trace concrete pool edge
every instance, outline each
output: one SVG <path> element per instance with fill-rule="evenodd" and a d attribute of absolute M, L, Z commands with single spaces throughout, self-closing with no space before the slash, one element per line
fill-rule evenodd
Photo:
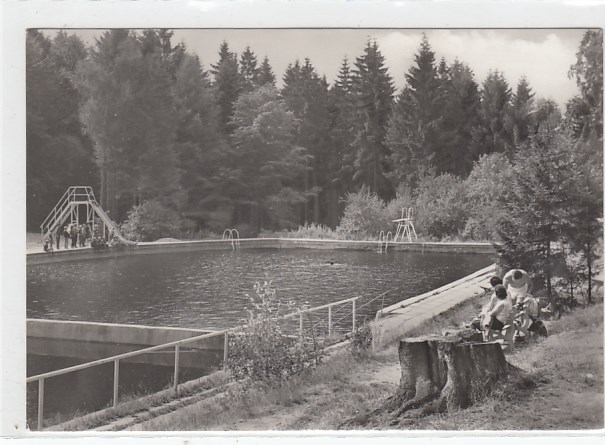
<path fill-rule="evenodd" d="M 120 257 L 134 255 L 177 252 L 200 251 L 227 251 L 235 249 L 231 240 L 197 240 L 193 241 L 156 242 L 142 243 L 135 246 L 112 250 L 105 252 L 97 252 L 90 248 L 81 248 L 73 250 L 61 250 L 50 253 L 43 252 L 26 254 L 26 262 L 28 266 L 70 261 Z M 378 241 L 361 241 L 316 239 L 278 238 L 246 238 L 240 240 L 240 249 L 281 249 L 300 248 L 324 250 L 357 250 L 378 251 Z M 490 254 L 495 252 L 491 243 L 487 242 L 398 242 L 389 244 L 389 249 L 397 251 L 432 252 L 453 253 L 473 253 Z"/>

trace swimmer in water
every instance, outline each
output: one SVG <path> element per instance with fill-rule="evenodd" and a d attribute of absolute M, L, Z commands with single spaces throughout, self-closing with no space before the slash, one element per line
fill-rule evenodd
<path fill-rule="evenodd" d="M 333 259 L 332 259 L 327 262 L 331 265 L 335 265 L 333 264 L 335 263 Z"/>

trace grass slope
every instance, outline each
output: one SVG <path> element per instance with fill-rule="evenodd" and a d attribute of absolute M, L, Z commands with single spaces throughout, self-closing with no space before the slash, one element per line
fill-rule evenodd
<path fill-rule="evenodd" d="M 435 414 L 398 424 L 396 428 L 440 430 L 537 430 L 595 429 L 603 427 L 603 303 L 584 309 L 580 309 L 548 325 L 552 336 L 521 346 L 507 356 L 507 360 L 524 371 L 521 376 L 514 376 L 481 403 L 465 410 L 448 414 Z M 293 378 L 279 385 L 254 385 L 250 387 L 237 386 L 226 393 L 136 425 L 135 430 L 198 430 L 334 430 L 345 420 L 352 417 L 365 419 L 368 426 L 359 428 L 394 429 L 389 419 L 371 418 L 371 412 L 393 394 L 398 385 L 400 370 L 395 346 L 379 353 L 354 358 L 347 352 L 341 353 L 307 376 Z M 456 327 L 476 313 L 482 302 L 477 297 L 415 330 L 414 335 Z"/>

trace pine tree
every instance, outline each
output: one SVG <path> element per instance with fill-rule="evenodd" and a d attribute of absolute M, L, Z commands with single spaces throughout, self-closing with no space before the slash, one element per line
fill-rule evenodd
<path fill-rule="evenodd" d="M 269 60 L 266 55 L 259 69 L 259 73 L 257 79 L 258 86 L 262 86 L 269 85 L 275 86 L 276 79 L 271 66 Z"/>
<path fill-rule="evenodd" d="M 535 96 L 525 76 L 522 76 L 518 83 L 516 91 L 512 97 L 510 112 L 511 114 L 510 121 L 511 129 L 515 146 L 517 146 L 524 142 L 530 136 L 536 118 L 532 115 L 535 111 L 534 95 Z"/>
<path fill-rule="evenodd" d="M 506 194 L 505 213 L 499 223 L 498 230 L 502 243 L 499 250 L 508 268 L 523 268 L 534 274 L 545 286 L 549 297 L 553 295 L 553 282 L 558 266 L 564 262 L 564 252 L 561 242 L 564 238 L 566 223 L 564 216 L 570 202 L 570 192 L 576 188 L 574 176 L 576 172 L 569 146 L 572 142 L 566 136 L 557 132 L 540 130 L 537 134 L 529 139 L 526 147 L 516 152 L 513 164 L 513 175 L 509 183 L 510 193 Z"/>
<path fill-rule="evenodd" d="M 234 128 L 230 123 L 233 113 L 234 103 L 242 90 L 242 82 L 238 67 L 237 55 L 229 50 L 228 42 L 224 41 L 221 45 L 219 51 L 219 60 L 217 64 L 212 66 L 211 72 L 214 77 L 214 83 L 215 93 L 220 110 L 220 121 L 224 134 L 231 134 Z"/>
<path fill-rule="evenodd" d="M 476 156 L 472 148 L 472 129 L 477 124 L 480 101 L 479 88 L 472 71 L 467 65 L 456 60 L 449 69 L 449 75 L 447 80 L 442 80 L 444 95 L 443 118 L 440 128 L 441 135 L 439 155 L 435 163 L 438 172 L 448 172 L 465 178 L 471 171 Z"/>
<path fill-rule="evenodd" d="M 479 118 L 478 123 L 473 130 L 473 137 L 476 156 L 497 152 L 504 153 L 512 159 L 514 148 L 513 136 L 510 130 L 510 104 L 512 96 L 512 92 L 506 80 L 501 72 L 497 70 L 490 72 L 487 77 L 482 86 L 481 97 L 481 105 L 479 111 Z"/>
<path fill-rule="evenodd" d="M 198 222 L 198 228 L 203 227 L 221 230 L 226 225 L 231 224 L 231 219 L 233 207 L 228 182 L 223 175 L 229 167 L 229 150 L 220 133 L 219 122 L 219 109 L 215 102 L 207 72 L 204 71 L 198 59 L 190 55 L 185 55 L 176 73 L 176 81 L 174 86 L 175 106 L 177 117 L 176 141 L 175 148 L 180 175 L 180 185 L 186 196 L 181 208 L 185 216 Z M 223 219 L 217 220 L 217 215 L 225 215 Z"/>
<path fill-rule="evenodd" d="M 389 199 L 394 197 L 394 190 L 390 181 L 386 176 L 391 169 L 389 156 L 390 152 L 385 142 L 388 121 L 392 112 L 394 88 L 392 79 L 385 64 L 384 57 L 380 51 L 377 43 L 368 41 L 362 56 L 356 59 L 352 82 L 352 91 L 355 102 L 355 114 L 351 123 L 351 127 L 354 137 L 352 145 L 355 154 L 353 182 L 359 185 L 365 184 L 383 199 Z"/>
<path fill-rule="evenodd" d="M 239 69 L 242 85 L 242 92 L 250 92 L 259 85 L 259 81 L 260 69 L 257 65 L 257 57 L 248 45 L 240 56 Z"/>
<path fill-rule="evenodd" d="M 387 138 L 387 144 L 392 153 L 393 170 L 391 176 L 396 184 L 405 183 L 414 187 L 421 176 L 437 161 L 441 162 L 445 156 L 439 156 L 440 135 L 443 107 L 444 85 L 449 79 L 447 67 L 444 61 L 440 64 L 439 74 L 435 62 L 435 56 L 425 35 L 415 56 L 415 63 L 405 75 L 406 85 L 397 99 L 392 118 L 389 123 Z"/>
<path fill-rule="evenodd" d="M 320 78 L 309 59 L 306 59 L 302 67 L 298 61 L 287 69 L 284 78 L 284 86 L 281 93 L 288 108 L 300 122 L 296 137 L 296 144 L 305 148 L 312 157 L 311 169 L 307 171 L 303 180 L 303 189 L 308 193 L 312 200 L 312 206 L 310 210 L 307 202 L 303 207 L 302 222 L 323 222 L 320 205 L 320 193 L 330 181 L 330 173 L 327 169 L 328 153 L 331 148 L 328 143 L 329 116 L 328 101 L 328 87 L 325 78 Z"/>
<path fill-rule="evenodd" d="M 344 210 L 344 205 L 340 198 L 353 191 L 353 180 L 355 156 L 353 149 L 353 139 L 352 124 L 354 119 L 355 109 L 354 98 L 352 90 L 352 74 L 347 56 L 342 63 L 336 80 L 329 91 L 328 99 L 329 117 L 328 137 L 331 148 L 327 168 L 331 173 L 327 199 L 328 224 L 332 227 L 336 226 Z"/>

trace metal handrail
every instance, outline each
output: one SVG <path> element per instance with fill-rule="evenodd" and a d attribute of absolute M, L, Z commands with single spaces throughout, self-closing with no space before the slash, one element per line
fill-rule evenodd
<path fill-rule="evenodd" d="M 91 186 L 70 186 L 56 204 L 40 226 L 42 238 L 44 238 L 64 215 L 64 214 L 69 208 L 71 203 L 77 200 L 78 197 L 85 197 L 87 202 L 97 203 Z"/>
<path fill-rule="evenodd" d="M 239 326 L 239 327 L 227 329 L 185 339 L 170 342 L 93 361 L 25 378 L 27 383 L 38 381 L 38 430 L 43 430 L 44 383 L 46 379 L 86 369 L 108 363 L 114 362 L 113 407 L 116 408 L 118 401 L 119 361 L 125 359 L 157 351 L 171 347 L 175 347 L 174 379 L 173 383 L 175 391 L 178 397 L 179 359 L 181 345 L 213 337 L 224 336 L 224 350 L 223 365 L 228 359 L 228 335 L 242 330 L 247 326 Z M 355 331 L 356 300 L 360 297 L 351 298 L 311 308 L 304 309 L 275 318 L 275 320 L 292 318 L 298 316 L 300 317 L 300 333 L 301 339 L 303 332 L 303 315 L 326 308 L 329 308 L 328 323 L 331 332 L 332 320 L 332 306 L 343 305 L 352 301 L 353 306 L 352 315 L 352 331 Z"/>
<path fill-rule="evenodd" d="M 26 383 L 30 383 L 35 381 L 85 369 L 114 361 L 128 358 L 166 348 L 196 341 L 207 338 L 223 335 L 228 330 L 224 330 L 185 339 L 179 340 L 150 347 L 101 359 L 53 371 L 26 378 Z"/>
<path fill-rule="evenodd" d="M 232 249 L 234 250 L 240 247 L 240 238 L 239 233 L 237 229 L 225 229 L 222 236 L 222 240 L 226 240 L 231 241 Z M 237 237 L 236 239 L 234 235 L 234 233 Z"/>

